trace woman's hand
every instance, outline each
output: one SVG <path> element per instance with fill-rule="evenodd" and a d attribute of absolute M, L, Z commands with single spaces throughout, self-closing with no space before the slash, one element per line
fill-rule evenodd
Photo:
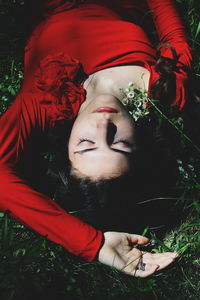
<path fill-rule="evenodd" d="M 178 257 L 178 254 L 173 252 L 159 253 L 153 253 L 143 252 L 138 249 L 133 246 L 135 245 L 144 245 L 148 243 L 149 239 L 145 237 L 139 235 L 126 233 L 116 232 L 107 232 L 103 234 L 105 239 L 103 245 L 100 250 L 98 256 L 98 260 L 102 263 L 114 267 L 119 270 L 126 274 L 138 277 L 146 277 L 152 274 L 158 270 L 160 270 L 166 267 L 173 262 L 176 257 Z"/>

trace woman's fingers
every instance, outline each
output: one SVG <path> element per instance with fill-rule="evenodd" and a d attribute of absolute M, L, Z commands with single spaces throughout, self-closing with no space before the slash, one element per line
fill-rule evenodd
<path fill-rule="evenodd" d="M 177 253 L 154 253 L 156 254 L 148 253 L 143 253 L 141 252 L 137 249 L 132 249 L 127 256 L 128 260 L 127 259 L 127 264 L 120 270 L 126 274 L 138 277 L 146 277 L 153 274 L 153 273 L 166 267 L 171 264 L 178 255 Z"/>
<path fill-rule="evenodd" d="M 143 245 L 147 244 L 149 241 L 150 240 L 146 237 L 140 235 L 134 234 L 127 234 L 127 237 L 130 243 L 136 244 Z"/>
<path fill-rule="evenodd" d="M 147 263 L 146 265 L 145 263 L 145 269 L 143 270 L 137 269 L 132 272 L 132 274 L 129 274 L 136 277 L 141 277 L 143 278 L 151 275 L 156 272 L 159 267 L 159 266 L 155 264 L 151 264 Z"/>
<path fill-rule="evenodd" d="M 158 270 L 160 270 L 166 267 L 172 263 L 178 256 L 178 254 L 177 253 L 173 253 L 168 252 L 164 253 L 157 253 L 153 254 L 149 253 L 143 253 L 143 257 L 142 259 L 144 263 L 156 264 L 159 265 Z"/>
<path fill-rule="evenodd" d="M 104 233 L 105 241 L 99 252 L 98 258 L 100 262 L 116 268 L 120 271 L 126 274 L 133 276 L 142 277 L 146 277 L 153 274 L 153 273 L 166 267 L 173 262 L 173 261 L 179 254 L 171 252 L 163 253 L 153 253 L 143 252 L 139 250 L 136 246 L 130 245 L 132 244 L 136 245 L 137 244 L 144 245 L 148 243 L 149 239 L 140 235 L 125 233 L 109 232 Z"/>

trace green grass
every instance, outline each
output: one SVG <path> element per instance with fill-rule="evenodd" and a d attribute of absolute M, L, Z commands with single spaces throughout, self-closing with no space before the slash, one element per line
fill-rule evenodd
<path fill-rule="evenodd" d="M 200 299 L 200 207 L 199 199 L 200 191 L 200 152 L 194 147 L 195 143 L 181 137 L 179 142 L 180 148 L 177 154 L 178 164 L 178 174 L 174 201 L 181 205 L 182 213 L 184 217 L 181 224 L 168 231 L 161 242 L 156 236 L 152 236 L 156 243 L 151 250 L 155 252 L 168 251 L 176 251 L 180 253 L 180 258 L 169 268 L 150 277 L 143 279 L 130 277 L 97 262 L 88 263 L 66 252 L 62 247 L 51 242 L 31 231 L 11 218 L 8 213 L 0 215 L 0 300 L 42 299 L 84 299 L 88 300 L 93 299 L 160 300 L 186 300 L 190 299 L 195 300 Z M 0 81 L 0 114 L 4 113 L 14 99 L 18 91 L 23 74 L 23 50 L 24 42 L 23 25 L 19 22 L 24 6 L 20 5 L 20 1 L 9 1 L 0 4 L 0 23 L 1 27 L 0 40 L 4 42 L 1 50 Z M 200 76 L 200 26 L 199 0 L 176 0 L 188 31 L 194 54 L 194 72 Z M 180 127 L 177 118 L 171 121 Z M 150 232 L 147 227 L 145 234 L 150 236 Z M 158 119 L 165 122 L 159 114 Z M 175 134 L 180 137 L 179 133 Z"/>

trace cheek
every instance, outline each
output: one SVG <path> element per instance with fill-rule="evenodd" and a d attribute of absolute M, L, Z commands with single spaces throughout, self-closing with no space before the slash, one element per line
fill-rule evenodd
<path fill-rule="evenodd" d="M 121 125 L 121 129 L 120 127 L 121 133 L 121 134 L 131 137 L 135 136 L 134 135 L 134 124 L 131 119 L 130 122 L 128 119 L 126 122 L 122 122 Z"/>
<path fill-rule="evenodd" d="M 81 133 L 83 126 L 86 124 L 84 119 L 83 122 L 81 119 L 77 119 L 74 123 L 72 128 L 70 136 L 69 141 L 73 142 L 75 140 L 76 136 L 77 136 Z"/>
<path fill-rule="evenodd" d="M 68 146 L 69 157 L 70 159 L 70 154 L 73 150 L 76 145 L 77 145 L 79 137 L 79 134 L 78 133 L 80 132 L 78 123 L 76 127 L 75 123 L 74 125 L 71 132 L 69 139 Z"/>
<path fill-rule="evenodd" d="M 87 133 L 91 131 L 89 130 L 94 127 L 89 126 L 89 121 L 88 123 L 85 119 L 83 120 L 80 119 L 80 120 L 75 121 L 74 125 L 73 125 L 69 139 L 68 147 L 68 151 L 74 151 L 74 149 L 77 145 L 80 139 L 83 138 L 87 138 Z"/>
<path fill-rule="evenodd" d="M 73 146 L 71 138 L 68 143 L 68 155 L 70 160 L 72 160 L 72 159 L 73 149 L 72 151 L 73 147 L 72 144 Z"/>

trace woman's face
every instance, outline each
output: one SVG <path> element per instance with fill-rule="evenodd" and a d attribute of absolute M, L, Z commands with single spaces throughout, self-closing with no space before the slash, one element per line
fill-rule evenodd
<path fill-rule="evenodd" d="M 103 94 L 90 101 L 85 101 L 80 108 L 78 116 L 74 123 L 71 133 L 68 146 L 69 158 L 76 176 L 80 177 L 84 177 L 86 176 L 94 180 L 99 179 L 103 179 L 117 177 L 127 172 L 130 167 L 130 156 L 134 149 L 134 123 L 131 117 L 118 99 L 111 95 Z"/>

